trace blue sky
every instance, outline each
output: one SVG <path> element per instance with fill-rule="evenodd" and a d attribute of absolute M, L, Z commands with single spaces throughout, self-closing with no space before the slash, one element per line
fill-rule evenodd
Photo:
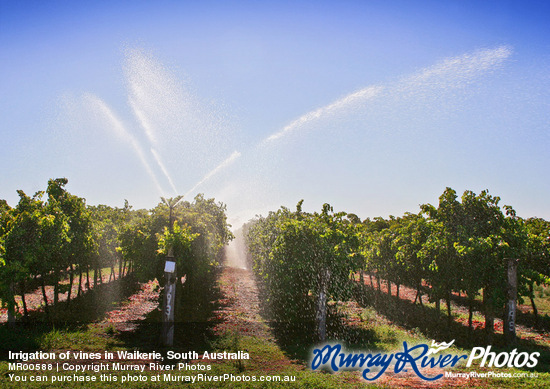
<path fill-rule="evenodd" d="M 447 185 L 459 191 L 488 189 L 525 217 L 537 216 L 549 219 L 550 28 L 546 19 L 550 9 L 544 2 L 411 1 L 179 2 L 0 2 L 0 140 L 0 196 L 15 206 L 18 188 L 28 193 L 44 189 L 48 178 L 63 176 L 69 178 L 69 190 L 95 204 L 121 205 L 126 198 L 136 207 L 153 207 L 162 195 L 186 194 L 188 200 L 199 191 L 226 203 L 234 225 L 282 205 L 292 207 L 304 197 L 306 210 L 318 210 L 323 202 L 365 218 L 418 211 L 418 204 L 436 201 Z"/>

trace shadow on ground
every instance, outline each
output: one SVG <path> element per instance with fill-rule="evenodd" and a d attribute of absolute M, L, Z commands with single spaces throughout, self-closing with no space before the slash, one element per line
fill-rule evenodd
<path fill-rule="evenodd" d="M 207 279 L 203 280 L 202 287 L 192 291 L 191 288 L 179 287 L 176 292 L 177 302 L 174 330 L 173 346 L 168 347 L 161 344 L 162 322 L 162 316 L 159 308 L 155 309 L 148 314 L 145 319 L 137 322 L 134 331 L 122 331 L 117 334 L 117 339 L 121 341 L 123 347 L 145 351 L 160 351 L 175 350 L 179 352 L 194 351 L 211 351 L 216 338 L 211 330 L 220 322 L 215 318 L 214 311 L 221 309 L 221 292 L 215 281 L 218 274 L 213 272 Z M 162 301 L 162 293 L 158 299 Z"/>
<path fill-rule="evenodd" d="M 56 306 L 49 305 L 47 314 L 44 310 L 30 312 L 28 316 L 20 318 L 13 327 L 6 323 L 0 326 L 0 358 L 6 359 L 8 350 L 26 351 L 39 350 L 44 339 L 44 335 L 53 331 L 76 332 L 86 330 L 89 324 L 103 319 L 108 312 L 119 307 L 120 303 L 138 290 L 139 285 L 131 276 L 126 278 L 99 285 L 68 301 L 59 302 Z"/>
<path fill-rule="evenodd" d="M 550 371 L 550 347 L 542 346 L 531 340 L 520 339 L 513 345 L 506 345 L 503 334 L 494 334 L 489 343 L 485 329 L 471 329 L 453 320 L 449 320 L 448 316 L 429 306 L 415 304 L 408 300 L 389 295 L 367 285 L 362 289 L 358 283 L 354 299 L 364 307 L 370 306 L 393 323 L 407 329 L 421 332 L 425 337 L 442 341 L 450 341 L 454 339 L 456 346 L 466 349 L 491 345 L 493 352 L 516 349 L 523 351 L 540 352 L 539 362 L 536 371 Z"/>

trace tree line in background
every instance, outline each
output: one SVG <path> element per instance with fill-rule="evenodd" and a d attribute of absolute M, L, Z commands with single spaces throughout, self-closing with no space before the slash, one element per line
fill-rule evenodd
<path fill-rule="evenodd" d="M 422 304 L 422 295 L 426 294 L 440 312 L 440 300 L 446 301 L 448 319 L 452 321 L 451 298 L 453 293 L 465 294 L 469 308 L 469 327 L 472 327 L 474 300 L 481 297 L 486 329 L 490 339 L 494 330 L 494 317 L 505 310 L 507 295 L 507 264 L 510 257 L 518 261 L 518 296 L 526 296 L 530 298 L 535 316 L 537 311 L 534 301 L 534 285 L 550 282 L 550 223 L 540 218 L 521 219 L 510 206 L 499 207 L 500 199 L 484 191 L 478 195 L 466 190 L 460 199 L 452 188 L 447 188 L 441 196 L 437 207 L 429 204 L 421 205 L 419 213 L 407 213 L 401 217 L 380 218 L 361 220 L 354 214 L 334 213 L 332 208 L 326 203 L 320 213 L 306 213 L 299 202 L 295 213 L 284 207 L 266 217 L 259 217 L 244 225 L 249 255 L 249 265 L 253 267 L 273 319 L 295 321 L 314 321 L 320 338 L 325 339 L 326 332 L 327 300 L 349 300 L 358 273 L 363 286 L 365 273 L 374 287 L 376 281 L 380 291 L 381 280 L 385 280 L 390 294 L 392 283 L 396 285 L 397 295 L 402 284 L 417 290 L 417 300 Z"/>
<path fill-rule="evenodd" d="M 77 282 L 77 296 L 91 286 L 90 273 L 92 273 L 94 286 L 102 282 L 102 269 L 110 269 L 109 280 L 119 278 L 130 276 L 141 282 L 157 278 L 162 281 L 164 261 L 168 248 L 172 247 L 180 276 L 186 275 L 186 289 L 195 290 L 222 260 L 223 248 L 232 237 L 225 214 L 226 206 L 211 199 L 205 199 L 201 193 L 191 202 L 186 201 L 171 203 L 165 199 L 151 210 L 134 210 L 126 201 L 122 209 L 105 205 L 87 206 L 85 199 L 69 193 L 66 189 L 67 178 L 49 179 L 47 189 L 29 196 L 19 189 L 19 203 L 12 209 L 5 200 L 0 200 L 0 297 L 12 321 L 15 317 L 16 295 L 20 295 L 25 317 L 28 313 L 25 294 L 37 287 L 41 287 L 46 315 L 50 305 L 58 303 L 60 293 L 67 291 L 67 301 L 70 302 L 73 285 Z M 54 285 L 54 301 L 48 301 L 45 285 Z M 61 282 L 69 278 L 69 283 Z"/>

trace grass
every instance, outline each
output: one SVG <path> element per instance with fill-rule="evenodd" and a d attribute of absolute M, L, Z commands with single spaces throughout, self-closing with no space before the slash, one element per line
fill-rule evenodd
<path fill-rule="evenodd" d="M 9 328 L 5 325 L 0 326 L 0 339 L 1 343 L 0 350 L 3 359 L 7 358 L 8 351 L 18 351 L 31 352 L 37 350 L 49 351 L 70 350 L 74 350 L 92 352 L 97 352 L 105 350 L 116 350 L 124 348 L 124 342 L 117 338 L 116 332 L 111 325 L 98 324 L 100 323 L 68 325 L 61 328 L 57 328 L 47 323 L 33 323 L 33 325 L 18 325 L 15 329 Z"/>
<path fill-rule="evenodd" d="M 211 351 L 228 351 L 247 350 L 252 358 L 240 364 L 233 360 L 210 361 L 197 363 L 212 367 L 209 371 L 190 371 L 184 370 L 167 373 L 160 373 L 146 369 L 143 374 L 120 372 L 107 372 L 109 376 L 117 381 L 101 381 L 101 373 L 76 374 L 80 376 L 96 377 L 96 382 L 52 381 L 61 377 L 73 379 L 74 372 L 58 373 L 54 371 L 36 372 L 32 371 L 14 372 L 22 381 L 10 380 L 10 372 L 7 361 L 0 362 L 0 387 L 5 388 L 90 388 L 166 388 L 168 383 L 164 379 L 164 374 L 169 374 L 173 377 L 185 376 L 198 378 L 201 373 L 211 377 L 227 375 L 233 378 L 222 382 L 216 382 L 215 387 L 270 388 L 353 388 L 358 387 L 354 374 L 348 372 L 337 375 L 330 375 L 303 370 L 303 365 L 280 363 L 285 357 L 281 350 L 273 343 L 250 336 L 239 336 L 234 333 L 228 333 L 218 337 L 212 345 Z M 102 352 L 106 350 L 132 350 L 117 339 L 116 333 L 108 326 L 92 325 L 72 331 L 53 329 L 36 337 L 38 349 L 45 351 L 56 351 L 65 350 L 95 352 Z M 254 380 L 266 375 L 281 377 L 296 377 L 294 382 L 259 382 Z M 203 381 L 192 384 L 198 388 L 212 388 L 212 382 Z M 146 381 L 122 382 L 129 377 L 143 376 Z M 189 385 L 184 382 L 170 382 L 170 387 L 181 387 Z M 44 379 L 38 383 L 36 379 Z M 86 361 L 86 365 L 92 362 Z"/>
<path fill-rule="evenodd" d="M 58 379 L 74 379 L 74 372 L 70 371 L 10 371 L 7 358 L 0 362 L 0 387 L 4 388 L 91 388 L 157 388 L 189 386 L 185 381 L 168 382 L 164 380 L 164 373 L 174 377 L 183 377 L 199 379 L 201 373 L 211 377 L 222 377 L 226 374 L 229 379 L 215 383 L 205 380 L 192 384 L 199 388 L 225 387 L 300 388 L 355 388 L 361 386 L 356 373 L 348 372 L 333 375 L 306 370 L 303 364 L 290 362 L 279 346 L 271 340 L 242 334 L 232 331 L 214 334 L 212 328 L 216 323 L 213 312 L 220 307 L 207 302 L 219 299 L 216 288 L 207 288 L 210 293 L 206 296 L 190 295 L 181 304 L 181 309 L 187 312 L 189 321 L 177 323 L 176 343 L 172 349 L 176 351 L 187 351 L 196 350 L 200 354 L 204 351 L 214 352 L 226 350 L 230 352 L 239 350 L 249 352 L 249 360 L 223 360 L 193 361 L 192 366 L 204 365 L 210 367 L 210 371 L 185 370 L 163 373 L 147 369 L 142 373 L 108 371 L 102 382 L 102 372 L 78 373 L 80 377 L 96 377 L 94 382 L 67 381 Z M 7 350 L 18 351 L 52 351 L 58 353 L 68 351 L 100 352 L 122 350 L 167 351 L 158 345 L 160 311 L 152 311 L 134 332 L 120 332 L 113 325 L 96 323 L 80 324 L 70 320 L 57 326 L 45 323 L 31 326 L 18 325 L 14 331 L 5 326 L 0 326 L 0 346 L 7 355 Z M 265 376 L 279 377 L 283 381 L 255 382 Z M 143 381 L 122 382 L 128 378 L 142 377 Z M 92 359 L 78 362 L 85 365 L 93 364 Z M 71 312 L 76 318 L 79 313 L 76 309 Z M 60 363 L 65 361 L 58 360 L 45 362 Z M 40 382 L 34 381 L 39 377 L 44 380 Z M 95 300 L 103 300 L 98 294 Z M 16 375 L 21 381 L 14 381 Z M 90 306 L 86 303 L 81 309 Z M 171 361 L 176 364 L 183 361 Z"/>
<path fill-rule="evenodd" d="M 550 316 L 550 285 L 534 285 L 534 293 L 535 297 L 534 299 L 539 315 L 544 316 Z M 524 298 L 525 303 L 530 304 L 529 298 L 525 297 Z"/>
<path fill-rule="evenodd" d="M 232 360 L 212 361 L 198 361 L 199 364 L 212 366 L 206 373 L 211 377 L 227 375 L 232 378 L 225 381 L 213 383 L 208 381 L 195 382 L 192 386 L 199 388 L 284 388 L 363 388 L 366 384 L 358 380 L 357 373 L 348 371 L 337 374 L 310 371 L 301 363 L 293 363 L 283 362 L 287 356 L 275 343 L 261 339 L 229 331 L 216 337 L 210 344 L 210 351 L 226 351 L 246 350 L 252 358 L 241 365 Z M 1 361 L 0 366 L 0 387 L 5 388 L 146 388 L 187 387 L 189 383 L 177 381 L 169 382 L 164 380 L 164 374 L 168 374 L 172 377 L 186 376 L 190 379 L 199 379 L 199 375 L 205 372 L 184 370 L 167 373 L 163 373 L 147 370 L 142 374 L 122 372 L 110 372 L 106 374 L 117 381 L 101 381 L 101 373 L 76 374 L 80 376 L 96 377 L 96 382 L 52 381 L 54 376 L 72 378 L 74 373 L 70 372 L 58 373 L 50 371 L 46 372 L 19 372 L 15 374 L 25 381 L 10 381 L 8 361 Z M 133 350 L 120 339 L 120 334 L 112 326 L 89 325 L 84 327 L 69 329 L 52 328 L 35 336 L 37 348 L 45 351 L 52 350 L 67 350 L 97 352 L 105 350 Z M 360 308 L 348 303 L 335 304 L 342 319 L 353 319 L 353 325 L 371 331 L 372 338 L 366 344 L 387 351 L 399 349 L 401 342 L 405 340 L 410 344 L 429 343 L 429 339 L 423 336 L 420 330 L 408 329 L 392 324 L 384 317 L 371 308 Z M 531 388 L 548 387 L 550 379 L 549 373 L 538 373 L 538 378 L 483 378 L 471 387 L 490 388 Z M 295 377 L 295 381 L 283 382 L 258 382 L 259 376 Z M 524 371 L 515 369 L 492 369 L 507 373 L 524 373 Z M 147 381 L 124 381 L 131 377 L 143 376 Z M 442 381 L 442 387 L 452 386 L 452 380 Z M 461 348 L 453 348 L 453 353 L 464 353 Z M 481 372 L 490 370 L 477 367 L 472 370 Z M 384 387 L 382 383 L 375 384 L 371 388 Z M 41 382 L 31 381 L 40 377 L 45 380 Z M 0 338 L 5 339 L 7 333 L 0 333 Z M 462 368 L 456 371 L 469 371 Z"/>
<path fill-rule="evenodd" d="M 363 388 L 367 385 L 358 378 L 358 372 L 344 371 L 337 374 L 309 370 L 307 366 L 311 348 L 315 345 L 310 323 L 302 323 L 294 328 L 273 323 L 276 340 L 255 337 L 232 331 L 214 334 L 211 330 L 216 321 L 210 321 L 217 306 L 199 301 L 195 295 L 188 300 L 182 304 L 182 309 L 192 313 L 193 321 L 179 324 L 174 351 L 247 351 L 250 356 L 250 360 L 193 361 L 194 365 L 211 366 L 209 371 L 182 370 L 166 373 L 146 369 L 143 373 L 106 371 L 102 382 L 102 372 L 78 373 L 80 377 L 96 377 L 96 382 L 53 381 L 54 377 L 73 378 L 74 372 L 69 371 L 58 373 L 54 371 L 38 372 L 32 371 L 14 372 L 22 381 L 11 380 L 7 358 L 0 362 L 0 388 L 145 388 L 188 387 L 191 383 L 179 381 L 164 381 L 165 375 L 198 380 L 201 373 L 213 378 L 228 375 L 229 380 L 213 382 L 204 380 L 191 385 L 198 388 Z M 443 327 L 447 324 L 443 317 L 429 326 L 425 325 L 426 318 L 433 314 L 433 307 L 429 306 L 422 308 L 408 304 L 396 305 L 394 300 L 386 295 L 371 301 L 365 299 L 362 306 L 352 302 L 331 302 L 330 308 L 334 314 L 328 324 L 328 337 L 344 344 L 348 350 L 378 351 L 388 353 L 402 350 L 403 340 L 410 345 L 423 343 L 430 344 L 432 339 L 451 339 L 438 337 L 447 330 L 436 331 L 438 326 Z M 121 333 L 114 325 L 93 323 L 79 324 L 70 320 L 55 326 L 47 323 L 31 326 L 18 325 L 15 330 L 0 325 L 0 348 L 3 352 L 36 350 L 60 352 L 65 350 L 91 352 L 115 351 L 120 350 L 165 351 L 158 345 L 159 311 L 153 311 L 135 332 Z M 469 387 L 492 388 L 534 388 L 550 386 L 550 353 L 547 348 L 540 360 L 536 378 L 487 378 L 478 380 Z M 455 371 L 462 372 L 474 371 L 483 372 L 493 371 L 512 374 L 531 372 L 512 368 L 486 369 L 477 366 L 467 369 L 462 365 Z M 472 344 L 467 338 L 448 352 L 458 354 L 469 353 Z M 258 382 L 260 376 L 295 377 L 295 381 Z M 521 351 L 541 351 L 541 346 L 522 342 L 518 347 Z M 207 302 L 217 299 L 219 291 L 213 290 L 203 300 Z M 369 388 L 390 387 L 388 383 L 382 381 L 373 383 Z M 441 379 L 440 387 L 453 386 L 453 379 Z M 141 376 L 145 381 L 126 381 Z M 72 315 L 78 315 L 78 308 L 73 308 Z M 30 381 L 41 377 L 44 381 Z M 82 364 L 92 364 L 90 360 Z"/>
<path fill-rule="evenodd" d="M 339 303 L 339 311 L 342 316 L 348 318 L 360 318 L 352 323 L 356 326 L 372 330 L 376 339 L 375 345 L 384 350 L 393 350 L 397 339 L 399 343 L 405 341 L 409 344 L 421 343 L 430 344 L 432 339 L 448 341 L 455 338 L 460 346 L 454 346 L 446 352 L 462 355 L 470 353 L 472 347 L 485 345 L 481 337 L 472 337 L 466 330 L 458 331 L 458 327 L 448 335 L 446 316 L 442 315 L 438 320 L 433 311 L 434 307 L 426 303 L 424 308 L 380 294 L 371 290 L 369 295 L 363 301 L 364 306 L 360 308 L 355 307 L 350 303 Z M 480 368 L 478 363 L 469 368 L 465 368 L 463 364 L 458 366 L 456 371 L 465 372 L 473 371 L 501 373 L 505 374 L 536 375 L 522 378 L 486 378 L 477 380 L 473 387 L 515 388 L 516 387 L 529 388 L 550 387 L 550 347 L 547 343 L 543 343 L 519 339 L 515 346 L 505 346 L 501 340 L 497 337 L 491 351 L 498 353 L 505 351 L 510 352 L 513 348 L 517 348 L 518 352 L 539 352 L 538 365 L 533 369 L 497 368 Z M 432 325 L 411 325 L 411 323 L 425 323 L 431 320 Z M 453 319 L 462 318 L 467 319 L 467 315 L 458 315 Z M 473 319 L 484 320 L 481 316 L 475 314 Z M 376 309 L 369 305 L 371 302 Z"/>

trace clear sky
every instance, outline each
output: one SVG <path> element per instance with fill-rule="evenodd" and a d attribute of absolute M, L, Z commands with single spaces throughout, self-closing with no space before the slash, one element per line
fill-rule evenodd
<path fill-rule="evenodd" d="M 231 220 L 236 226 L 250 217 L 284 205 L 292 208 L 303 197 L 305 210 L 319 210 L 324 201 L 363 218 L 417 212 L 420 203 L 435 203 L 447 185 L 458 191 L 487 189 L 526 217 L 536 216 L 550 219 L 550 22 L 550 5 L 541 1 L 193 1 L 87 1 L 0 1 L 0 6 L 0 197 L 15 207 L 19 188 L 29 194 L 45 189 L 48 178 L 68 177 L 68 190 L 94 204 L 122 205 L 125 198 L 138 209 L 155 207 L 161 195 L 185 194 L 189 200 L 199 191 L 226 203 Z"/>

